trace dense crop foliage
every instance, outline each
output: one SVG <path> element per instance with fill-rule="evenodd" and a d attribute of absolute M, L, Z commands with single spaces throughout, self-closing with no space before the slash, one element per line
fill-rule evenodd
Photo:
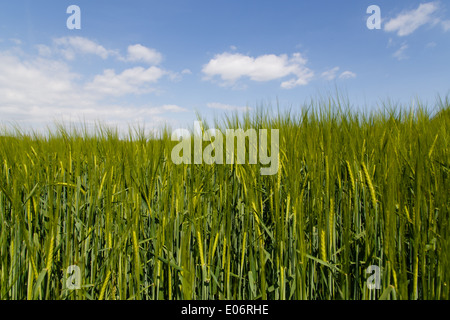
<path fill-rule="evenodd" d="M 140 132 L 121 140 L 117 131 L 99 126 L 96 135 L 62 128 L 46 136 L 8 132 L 0 138 L 0 299 L 380 299 L 450 299 L 450 228 L 449 224 L 450 156 L 450 122 L 448 103 L 444 104 L 439 115 L 434 117 L 422 110 L 372 113 L 365 115 L 339 110 L 336 102 L 331 101 L 329 106 L 272 116 L 265 112 L 227 118 L 215 128 L 280 129 L 280 168 L 275 176 L 261 176 L 260 165 L 174 164 L 170 156 L 173 145 L 169 131 L 157 138 L 150 139 Z M 66 288 L 67 267 L 77 265 L 81 272 L 81 289 L 72 291 Z M 367 285 L 367 268 L 372 265 L 381 269 L 380 288 L 370 290 Z"/>

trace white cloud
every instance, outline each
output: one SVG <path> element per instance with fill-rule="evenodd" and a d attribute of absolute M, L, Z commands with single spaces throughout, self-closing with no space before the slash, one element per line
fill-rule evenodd
<path fill-rule="evenodd" d="M 49 102 L 54 99 L 62 101 L 73 98 L 71 93 L 75 86 L 75 81 L 80 76 L 71 72 L 65 63 L 39 58 L 26 61 L 22 61 L 17 57 L 7 53 L 0 52 L 0 106 L 21 104 L 28 105 L 44 104 Z"/>
<path fill-rule="evenodd" d="M 0 125 L 10 121 L 16 122 L 23 127 L 42 128 L 56 120 L 71 122 L 87 121 L 93 123 L 98 120 L 110 124 L 116 124 L 127 130 L 127 124 L 139 121 L 145 122 L 146 126 L 158 126 L 165 122 L 173 123 L 173 119 L 163 116 L 170 113 L 187 112 L 187 110 L 177 105 L 147 106 L 128 104 L 121 104 L 103 98 L 107 97 L 128 94 L 139 94 L 150 90 L 149 85 L 154 84 L 165 72 L 157 67 L 128 69 L 117 75 L 113 70 L 107 70 L 102 74 L 95 77 L 93 81 L 86 83 L 85 77 L 72 71 L 67 61 L 58 61 L 42 57 L 31 58 L 0 51 Z"/>
<path fill-rule="evenodd" d="M 450 30 L 450 20 L 446 20 L 441 22 L 442 27 L 444 30 L 446 32 Z"/>
<path fill-rule="evenodd" d="M 329 81 L 334 80 L 336 78 L 337 72 L 338 72 L 340 68 L 338 67 L 333 67 L 335 68 L 326 71 L 321 74 L 321 77 Z"/>
<path fill-rule="evenodd" d="M 41 44 L 40 44 L 35 47 L 39 50 L 38 51 L 39 55 L 45 57 L 50 57 L 52 53 L 52 49 L 48 46 Z"/>
<path fill-rule="evenodd" d="M 184 75 L 188 75 L 193 73 L 188 69 L 185 69 L 180 72 L 176 72 L 170 71 L 165 72 L 165 75 L 173 82 L 178 82 L 182 80 L 183 76 Z"/>
<path fill-rule="evenodd" d="M 430 2 L 428 3 L 420 4 L 417 9 L 402 13 L 388 21 L 385 25 L 384 29 L 388 32 L 396 32 L 398 36 L 406 36 L 411 34 L 415 31 L 420 27 L 427 24 L 435 24 L 439 19 L 432 16 L 439 8 L 438 2 Z"/>
<path fill-rule="evenodd" d="M 41 44 L 36 46 L 40 55 L 47 57 L 55 53 L 61 54 L 66 60 L 72 60 L 76 58 L 77 54 L 91 54 L 96 55 L 104 59 L 111 57 L 114 57 L 121 61 L 139 63 L 144 63 L 148 65 L 158 65 L 162 62 L 163 58 L 161 53 L 154 49 L 146 47 L 140 44 L 130 45 L 127 49 L 127 55 L 124 57 L 119 54 L 118 50 L 113 50 L 107 49 L 103 46 L 89 39 L 82 37 L 76 36 L 74 37 L 65 37 L 54 39 L 52 48 Z"/>
<path fill-rule="evenodd" d="M 239 78 L 246 77 L 253 81 L 262 82 L 280 79 L 290 75 L 297 77 L 281 83 L 281 87 L 286 88 L 291 88 L 300 85 L 304 85 L 308 83 L 313 76 L 313 72 L 304 66 L 307 61 L 302 57 L 300 53 L 294 53 L 291 58 L 284 54 L 278 56 L 273 54 L 263 55 L 256 58 L 237 53 L 223 53 L 217 55 L 206 64 L 201 71 L 205 74 L 205 79 L 209 80 L 218 75 L 223 80 L 225 85 L 233 85 Z"/>
<path fill-rule="evenodd" d="M 22 43 L 22 41 L 20 39 L 12 38 L 9 40 L 16 45 L 21 45 Z"/>
<path fill-rule="evenodd" d="M 137 67 L 124 70 L 121 74 L 116 74 L 114 70 L 110 69 L 105 70 L 102 75 L 97 75 L 92 82 L 86 84 L 85 88 L 90 91 L 107 95 L 120 96 L 132 93 L 137 94 L 147 93 L 152 91 L 148 84 L 157 82 L 160 78 L 166 74 L 166 72 L 158 67 L 153 66 L 146 69 L 142 67 Z"/>
<path fill-rule="evenodd" d="M 229 111 L 246 111 L 252 108 L 245 106 L 237 106 L 231 105 L 215 102 L 211 103 L 208 103 L 207 106 L 208 108 L 224 110 Z"/>
<path fill-rule="evenodd" d="M 75 36 L 77 37 L 65 37 L 54 39 L 54 43 L 58 49 L 56 50 L 59 52 L 68 60 L 74 60 L 76 53 L 87 54 L 93 54 L 105 59 L 112 55 L 118 55 L 115 51 L 107 49 L 93 41 L 83 37 Z"/>
<path fill-rule="evenodd" d="M 349 79 L 356 78 L 356 74 L 350 71 L 345 71 L 341 73 L 339 77 L 341 79 Z"/>
<path fill-rule="evenodd" d="M 394 45 L 394 40 L 391 38 L 389 38 L 387 46 L 388 48 Z"/>
<path fill-rule="evenodd" d="M 329 81 L 335 80 L 340 69 L 340 67 L 335 67 L 331 69 L 326 71 L 321 74 L 321 77 Z M 356 76 L 356 74 L 350 71 L 344 71 L 339 75 L 339 79 L 348 79 L 355 78 Z"/>
<path fill-rule="evenodd" d="M 126 59 L 123 60 L 130 62 L 143 62 L 149 65 L 157 65 L 161 63 L 162 59 L 162 54 L 154 49 L 146 47 L 140 44 L 130 45 L 128 48 L 128 54 Z"/>
<path fill-rule="evenodd" d="M 187 112 L 188 110 L 184 108 L 180 107 L 176 105 L 165 105 L 163 106 L 158 108 L 156 108 L 162 112 L 160 113 L 165 112 L 171 112 L 176 113 L 183 112 Z"/>
<path fill-rule="evenodd" d="M 408 58 L 405 53 L 406 49 L 408 49 L 408 46 L 405 42 L 393 55 L 396 59 L 400 61 Z"/>

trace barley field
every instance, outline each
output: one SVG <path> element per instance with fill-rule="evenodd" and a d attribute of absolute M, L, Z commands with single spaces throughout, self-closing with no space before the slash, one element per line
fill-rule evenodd
<path fill-rule="evenodd" d="M 117 129 L 99 125 L 94 133 L 78 128 L 61 127 L 46 134 L 26 133 L 17 128 L 2 130 L 0 143 L 0 299 L 5 300 L 45 299 L 108 300 L 216 300 L 220 299 L 247 300 L 335 300 L 396 299 L 448 300 L 450 296 L 450 108 L 449 100 L 441 101 L 432 113 L 424 107 L 390 108 L 371 113 L 355 112 L 342 106 L 338 99 L 329 98 L 328 103 L 311 103 L 295 111 L 275 113 L 262 109 L 239 116 L 234 114 L 207 125 L 214 128 L 279 129 L 279 168 L 275 175 L 260 175 L 261 164 L 173 164 L 170 154 L 177 142 L 172 141 L 168 127 L 159 136 L 149 136 L 136 127 L 123 139 Z M 68 288 L 69 266 L 78 266 L 80 273 L 79 289 Z M 373 268 L 380 268 L 379 288 L 368 288 Z"/>

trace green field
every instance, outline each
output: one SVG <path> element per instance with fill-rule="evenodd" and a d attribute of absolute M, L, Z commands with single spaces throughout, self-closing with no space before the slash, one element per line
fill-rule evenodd
<path fill-rule="evenodd" d="M 0 299 L 121 299 L 268 299 L 346 299 L 450 299 L 450 117 L 448 100 L 441 102 L 432 113 L 423 108 L 401 108 L 364 114 L 340 108 L 339 101 L 331 99 L 328 103 L 312 104 L 298 110 L 277 114 L 260 110 L 240 116 L 232 115 L 208 126 L 216 128 L 279 129 L 279 168 L 276 175 L 260 175 L 261 164 L 173 164 L 170 153 L 177 142 L 172 141 L 169 128 L 160 137 L 149 137 L 138 128 L 124 139 L 117 130 L 99 125 L 95 133 L 62 127 L 47 134 L 24 133 L 17 129 L 4 130 L 0 139 Z M 80 268 L 81 289 L 67 289 L 67 268 L 74 265 Z M 368 289 L 369 266 L 377 266 L 381 272 L 379 289 Z"/>

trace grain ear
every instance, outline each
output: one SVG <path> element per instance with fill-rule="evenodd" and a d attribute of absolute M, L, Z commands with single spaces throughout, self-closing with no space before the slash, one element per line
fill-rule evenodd
<path fill-rule="evenodd" d="M 258 152 L 259 163 L 255 163 L 252 152 L 250 161 L 227 163 L 212 160 L 194 163 L 193 137 L 186 131 L 146 136 L 138 128 L 126 136 L 115 129 L 99 124 L 95 129 L 59 127 L 42 135 L 28 135 L 21 131 L 1 132 L 0 141 L 0 298 L 4 300 L 40 299 L 169 300 L 327 300 L 402 299 L 447 300 L 449 296 L 450 271 L 449 192 L 449 149 L 448 111 L 431 120 L 425 112 L 412 111 L 364 114 L 343 110 L 337 99 L 313 101 L 298 113 L 274 114 L 267 108 L 244 116 L 229 116 L 215 126 L 221 131 L 242 129 L 241 147 Z M 76 285 L 67 285 L 66 270 L 76 269 Z M 215 150 L 204 141 L 206 153 L 212 156 Z M 173 146 L 182 138 L 182 144 L 172 157 Z M 233 146 L 234 157 L 244 153 Z M 366 270 L 377 270 L 373 279 Z M 214 132 L 206 130 L 203 139 Z"/>

